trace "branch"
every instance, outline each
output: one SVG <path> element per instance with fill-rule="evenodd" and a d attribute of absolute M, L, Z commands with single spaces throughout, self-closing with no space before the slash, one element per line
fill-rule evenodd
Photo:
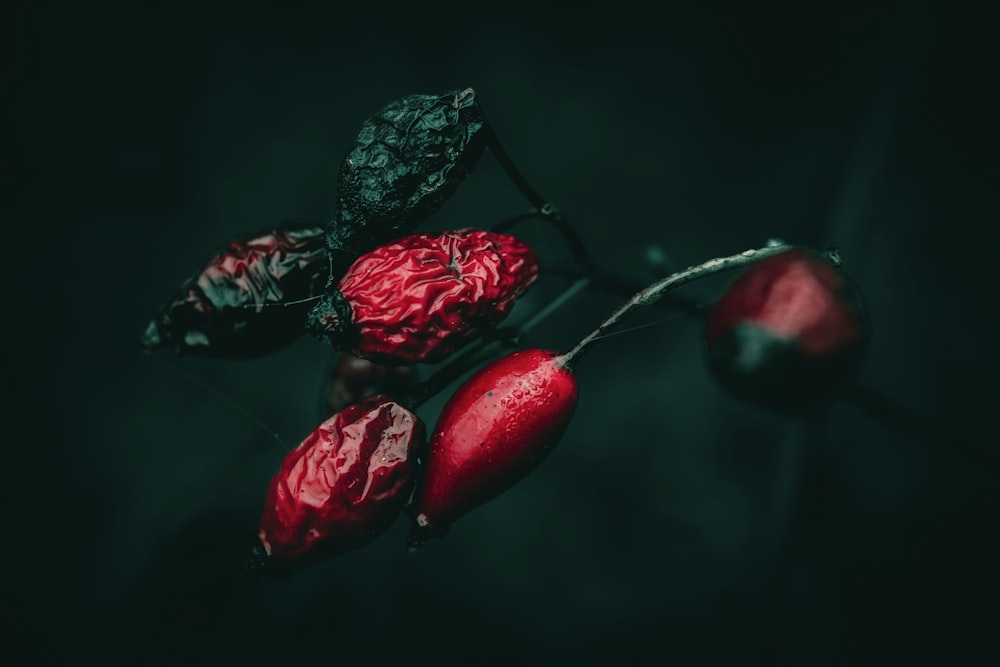
<path fill-rule="evenodd" d="M 659 301 L 671 290 L 691 282 L 720 272 L 744 267 L 766 257 L 785 251 L 790 247 L 782 242 L 773 242 L 762 248 L 746 250 L 739 254 L 709 260 L 703 263 L 672 274 L 635 293 L 628 301 L 615 311 L 593 331 L 577 343 L 575 347 L 561 357 L 561 363 L 568 366 L 586 351 L 595 341 L 604 336 L 635 310 L 639 307 L 653 304 Z"/>
<path fill-rule="evenodd" d="M 415 388 L 401 403 L 409 409 L 414 410 L 470 370 L 481 364 L 502 348 L 516 346 L 523 337 L 588 287 L 590 281 L 586 278 L 580 278 L 573 283 L 563 292 L 539 310 L 509 335 L 505 336 L 495 336 L 489 339 L 485 339 L 461 353 L 449 363 Z"/>

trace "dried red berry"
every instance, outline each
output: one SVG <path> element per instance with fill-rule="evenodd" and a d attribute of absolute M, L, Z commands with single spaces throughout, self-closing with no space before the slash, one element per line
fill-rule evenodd
<path fill-rule="evenodd" d="M 445 534 L 455 520 L 510 488 L 535 468 L 557 443 L 565 431 L 576 406 L 578 388 L 576 379 L 555 352 L 535 348 L 516 352 L 485 366 L 460 387 L 444 407 L 431 439 L 424 470 L 419 480 L 413 503 L 407 510 L 416 523 L 410 540 L 417 542 L 427 537 Z"/>
<path fill-rule="evenodd" d="M 423 421 L 387 396 L 375 395 L 349 406 L 321 424 L 295 449 L 286 456 L 269 486 L 260 521 L 259 540 L 266 554 L 265 564 L 274 571 L 289 570 L 330 558 L 366 544 L 385 531 L 402 509 L 412 490 L 417 470 L 416 453 L 424 444 L 425 432 Z M 253 567 L 259 568 L 265 563 L 254 563 Z"/>
<path fill-rule="evenodd" d="M 318 320 L 310 319 L 309 328 L 319 338 L 369 360 L 385 364 L 435 363 L 445 358 L 471 339 L 502 321 L 508 314 L 515 301 L 538 277 L 538 260 L 531 248 L 515 237 L 488 231 L 467 229 L 436 234 L 415 234 L 377 248 L 359 257 L 339 282 L 332 307 Z"/>
<path fill-rule="evenodd" d="M 799 409 L 826 398 L 856 374 L 861 365 L 866 339 L 866 323 L 858 293 L 828 260 L 807 249 L 794 248 L 754 263 L 735 280 L 710 311 L 705 333 L 711 369 L 722 385 L 735 396 L 759 405 L 779 409 Z"/>
<path fill-rule="evenodd" d="M 375 363 L 343 352 L 329 374 L 328 385 L 325 394 L 325 413 L 330 416 L 365 397 L 374 394 L 385 394 L 398 398 L 413 387 L 417 374 L 413 366 L 388 366 Z"/>
<path fill-rule="evenodd" d="M 325 228 L 313 226 L 289 226 L 237 238 L 185 281 L 175 295 L 151 321 L 141 339 L 141 346 L 147 351 L 172 348 L 179 354 L 234 358 L 256 357 L 279 349 L 292 341 L 304 331 L 305 317 L 312 303 L 295 303 L 323 293 L 329 269 L 324 241 Z"/>

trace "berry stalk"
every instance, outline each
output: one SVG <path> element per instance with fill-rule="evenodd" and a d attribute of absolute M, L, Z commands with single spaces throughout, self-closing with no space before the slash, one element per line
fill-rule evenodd
<path fill-rule="evenodd" d="M 584 352 L 594 342 L 605 335 L 636 308 L 640 306 L 659 304 L 670 290 L 693 281 L 723 271 L 742 267 L 787 249 L 787 244 L 774 242 L 763 248 L 748 250 L 733 256 L 713 259 L 698 265 L 670 275 L 637 292 L 622 306 L 608 317 L 600 326 L 579 342 L 568 352 L 559 357 L 559 363 L 567 366 Z M 546 319 L 583 290 L 593 287 L 596 279 L 591 277 L 583 277 L 574 282 L 569 288 L 540 310 L 521 326 L 513 336 L 481 342 L 476 346 L 465 351 L 415 389 L 402 403 L 414 410 L 470 370 L 488 359 L 503 346 L 513 346 L 532 329 Z M 699 314 L 703 307 L 693 302 L 685 311 L 694 314 Z"/>
<path fill-rule="evenodd" d="M 601 273 L 596 259 L 564 215 L 552 204 L 543 197 L 526 179 L 516 165 L 500 141 L 491 124 L 486 119 L 485 126 L 485 137 L 487 147 L 497 160 L 515 186 L 534 208 L 532 215 L 523 214 L 508 221 L 509 225 L 532 216 L 538 216 L 550 223 L 564 236 L 575 258 L 588 273 L 597 274 Z"/>
<path fill-rule="evenodd" d="M 589 287 L 590 281 L 586 278 L 580 278 L 554 299 L 544 306 L 516 330 L 512 336 L 484 341 L 460 354 L 447 365 L 418 386 L 412 393 L 401 402 L 413 411 L 471 369 L 478 366 L 491 357 L 503 347 L 509 347 L 517 345 L 523 337 L 570 301 L 578 294 Z"/>
<path fill-rule="evenodd" d="M 486 146 L 497 160 L 514 185 L 534 208 L 513 216 L 499 223 L 493 230 L 501 232 L 522 221 L 536 217 L 540 218 L 553 225 L 564 238 L 575 260 L 592 280 L 596 289 L 606 289 L 610 291 L 635 291 L 635 287 L 628 282 L 620 279 L 604 270 L 581 237 L 564 214 L 533 187 L 520 170 L 505 148 L 480 107 L 480 111 L 484 122 L 484 135 Z M 683 308 L 691 306 L 690 302 L 682 302 L 672 305 Z"/>
<path fill-rule="evenodd" d="M 787 250 L 791 246 L 777 241 L 756 249 L 749 249 L 737 254 L 713 259 L 672 274 L 637 292 L 607 318 L 593 331 L 581 340 L 568 352 L 561 357 L 562 363 L 568 366 L 588 350 L 593 343 L 608 333 L 635 310 L 640 307 L 657 303 L 661 299 L 671 290 L 699 279 L 707 277 L 721 272 L 745 267 L 764 258 Z"/>

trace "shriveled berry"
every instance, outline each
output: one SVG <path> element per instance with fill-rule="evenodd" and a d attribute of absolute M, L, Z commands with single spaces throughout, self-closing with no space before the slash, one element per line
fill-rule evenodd
<path fill-rule="evenodd" d="M 361 256 L 350 268 L 330 295 L 329 307 L 323 317 L 315 319 L 310 315 L 308 326 L 313 334 L 337 348 L 381 364 L 437 363 L 484 331 L 494 327 L 507 316 L 515 301 L 538 277 L 538 259 L 532 249 L 516 237 L 483 230 L 464 229 L 437 234 L 414 234 L 377 248 Z"/>
<path fill-rule="evenodd" d="M 272 229 L 235 239 L 186 280 L 150 323 L 141 339 L 141 347 L 147 351 L 172 348 L 179 354 L 229 358 L 252 358 L 274 351 L 286 345 L 304 332 L 305 318 L 312 303 L 297 303 L 323 293 L 328 273 L 328 266 L 323 227 L 298 225 Z"/>
<path fill-rule="evenodd" d="M 554 351 L 529 349 L 516 352 L 485 366 L 460 387 L 444 407 L 430 441 L 425 463 L 412 504 L 407 510 L 416 523 L 410 540 L 417 542 L 435 535 L 444 535 L 454 521 L 509 489 L 533 470 L 554 447 L 567 429 L 577 401 L 578 387 L 576 379 Z"/>
<path fill-rule="evenodd" d="M 828 397 L 856 374 L 862 362 L 866 339 L 866 322 L 858 293 L 830 261 L 808 249 L 793 248 L 753 264 L 734 281 L 711 309 L 705 331 L 710 367 L 722 386 L 734 395 L 755 404 L 776 409 L 794 410 L 806 407 Z"/>
<path fill-rule="evenodd" d="M 388 105 L 362 125 L 352 149 L 343 162 L 339 174 L 337 216 L 329 228 L 332 245 L 338 246 L 345 240 L 362 252 L 397 235 L 409 233 L 436 211 L 474 167 L 485 150 L 485 121 L 472 87 L 436 95 L 420 94 L 406 96 Z"/>
<path fill-rule="evenodd" d="M 417 374 L 413 366 L 387 366 L 357 357 L 349 353 L 342 353 L 330 371 L 325 394 L 324 409 L 327 416 L 331 416 L 348 406 L 367 396 L 375 394 L 386 394 L 397 398 L 411 389 L 416 380 Z"/>
<path fill-rule="evenodd" d="M 425 429 L 422 421 L 411 412 L 385 395 L 374 395 L 351 405 L 322 423 L 295 449 L 287 455 L 269 485 L 260 521 L 259 541 L 266 559 L 253 565 L 258 569 L 265 566 L 272 571 L 287 571 L 330 558 L 365 545 L 386 530 L 402 509 L 411 493 L 417 472 L 417 451 L 424 445 Z"/>

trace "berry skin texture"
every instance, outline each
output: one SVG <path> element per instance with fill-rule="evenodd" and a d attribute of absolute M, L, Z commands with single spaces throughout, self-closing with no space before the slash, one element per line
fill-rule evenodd
<path fill-rule="evenodd" d="M 486 148 L 485 120 L 472 87 L 433 95 L 424 94 L 408 95 L 393 102 L 364 122 L 357 135 L 354 147 L 343 161 L 338 180 L 338 205 L 336 223 L 330 227 L 331 242 L 335 245 L 346 240 L 351 246 L 365 250 L 396 236 L 409 233 L 439 209 L 476 165 Z"/>
<path fill-rule="evenodd" d="M 423 422 L 411 412 L 385 395 L 376 395 L 361 400 L 323 422 L 296 448 L 287 455 L 269 485 L 260 521 L 259 540 L 266 554 L 265 562 L 253 565 L 258 570 L 265 565 L 273 571 L 286 571 L 333 557 L 366 544 L 385 531 L 402 510 L 413 489 L 417 471 L 417 451 L 424 445 L 425 429 Z"/>
<path fill-rule="evenodd" d="M 796 411 L 815 405 L 827 398 L 855 376 L 861 365 L 867 340 L 867 325 L 859 294 L 828 260 L 807 249 L 793 248 L 753 264 L 736 279 L 714 305 L 709 315 L 705 332 L 711 370 L 722 386 L 733 395 L 756 405 L 779 410 Z"/>
<path fill-rule="evenodd" d="M 538 258 L 528 245 L 513 236 L 482 230 L 464 229 L 436 234 L 414 234 L 374 249 L 358 258 L 341 279 L 322 318 L 310 321 L 310 331 L 337 348 L 379 364 L 392 365 L 439 362 L 484 331 L 493 328 L 508 315 L 516 300 L 538 277 Z"/>
<path fill-rule="evenodd" d="M 577 403 L 578 383 L 570 370 L 563 366 L 556 352 L 529 348 L 511 354 L 484 367 L 459 388 L 443 409 L 430 442 L 423 473 L 419 481 L 413 504 L 407 510 L 416 523 L 410 541 L 416 544 L 428 537 L 445 534 L 455 520 L 507 490 L 532 471 L 554 447 L 566 430 Z"/>
<path fill-rule="evenodd" d="M 172 298 L 153 318 L 141 338 L 141 348 L 148 352 L 172 348 L 179 355 L 240 359 L 259 357 L 284 347 L 303 333 L 306 316 L 310 307 L 309 300 L 323 292 L 328 270 L 328 256 L 324 240 L 325 228 L 302 225 L 291 225 L 242 236 L 233 240 L 182 283 Z"/>

